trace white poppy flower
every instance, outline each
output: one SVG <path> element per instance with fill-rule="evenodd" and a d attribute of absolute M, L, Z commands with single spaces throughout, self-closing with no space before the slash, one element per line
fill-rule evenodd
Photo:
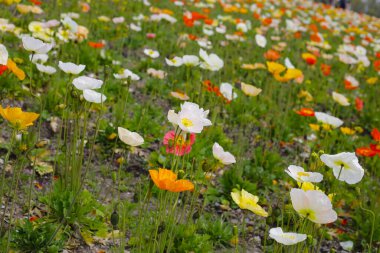
<path fill-rule="evenodd" d="M 289 69 L 295 69 L 294 65 L 293 65 L 288 57 L 285 59 L 285 66 Z"/>
<path fill-rule="evenodd" d="M 222 163 L 222 164 L 227 165 L 231 164 L 236 163 L 235 157 L 229 152 L 224 151 L 224 150 L 219 144 L 215 142 L 212 148 L 213 152 L 213 156 Z"/>
<path fill-rule="evenodd" d="M 59 63 L 58 67 L 63 71 L 68 74 L 71 74 L 76 75 L 83 71 L 84 70 L 86 66 L 84 65 L 77 65 L 73 63 L 69 62 L 66 63 L 64 62 L 59 61 Z"/>
<path fill-rule="evenodd" d="M 37 63 L 36 66 L 39 71 L 47 74 L 52 74 L 56 73 L 56 69 L 54 67 L 40 64 Z"/>
<path fill-rule="evenodd" d="M 245 95 L 246 94 L 248 96 L 255 96 L 259 95 L 262 91 L 263 90 L 252 85 L 247 84 L 243 82 L 241 82 L 241 88 Z"/>
<path fill-rule="evenodd" d="M 256 34 L 255 36 L 255 40 L 257 45 L 262 48 L 265 48 L 267 43 L 267 39 L 264 36 L 260 34 Z"/>
<path fill-rule="evenodd" d="M 130 77 L 132 79 L 130 80 L 136 81 L 140 80 L 140 77 L 128 69 L 124 69 L 122 73 L 123 74 L 114 74 L 114 77 L 117 79 L 126 79 Z"/>
<path fill-rule="evenodd" d="M 339 243 L 342 248 L 347 251 L 352 251 L 353 247 L 353 245 L 354 245 L 352 241 L 343 241 L 345 242 L 341 242 Z"/>
<path fill-rule="evenodd" d="M 237 94 L 234 92 L 233 91 L 233 86 L 231 84 L 227 83 L 221 83 L 220 87 L 220 91 L 223 96 L 228 100 L 230 101 L 236 98 L 237 98 Z"/>
<path fill-rule="evenodd" d="M 137 25 L 133 23 L 131 23 L 129 27 L 130 27 L 131 30 L 139 32 L 142 30 L 141 26 Z"/>
<path fill-rule="evenodd" d="M 159 52 L 151 49 L 144 49 L 144 54 L 152 58 L 158 58 L 160 56 Z"/>
<path fill-rule="evenodd" d="M 206 112 L 203 108 L 199 108 L 199 105 L 190 102 L 186 102 L 181 105 L 181 110 L 177 113 L 173 110 L 169 110 L 168 115 L 168 120 L 175 125 L 178 125 L 183 131 L 191 133 L 201 133 L 204 127 L 212 125 L 211 121 L 206 118 L 209 112 L 208 109 Z"/>
<path fill-rule="evenodd" d="M 80 90 L 91 89 L 98 89 L 102 87 L 103 81 L 101 80 L 85 76 L 81 76 L 77 78 L 75 78 L 72 82 L 72 83 L 76 88 Z"/>
<path fill-rule="evenodd" d="M 106 96 L 98 92 L 88 89 L 84 90 L 83 91 L 83 96 L 86 101 L 94 103 L 102 103 L 106 100 Z"/>
<path fill-rule="evenodd" d="M 28 35 L 24 35 L 23 37 L 22 35 L 22 40 L 23 46 L 25 50 L 34 52 L 35 53 L 44 54 L 48 52 L 52 49 L 53 45 L 53 44 L 44 43 L 44 42 L 38 39 L 36 39 Z"/>
<path fill-rule="evenodd" d="M 207 52 L 202 49 L 200 49 L 199 53 L 200 57 L 203 61 L 200 66 L 201 68 L 206 69 L 212 71 L 217 71 L 223 68 L 224 64 L 223 60 L 219 58 L 216 54 L 212 54 L 208 55 Z"/>
<path fill-rule="evenodd" d="M 123 23 L 125 20 L 125 18 L 121 16 L 122 17 L 116 17 L 112 19 L 113 23 L 118 24 Z"/>
<path fill-rule="evenodd" d="M 241 22 L 236 25 L 236 30 L 240 32 L 246 33 L 248 30 L 248 28 L 246 24 Z"/>
<path fill-rule="evenodd" d="M 44 63 L 48 60 L 49 56 L 46 54 L 32 54 L 34 55 L 30 55 L 29 58 L 32 62 L 32 63 L 36 64 L 37 63 Z"/>
<path fill-rule="evenodd" d="M 323 179 L 323 175 L 319 173 L 315 172 L 305 172 L 303 168 L 299 166 L 291 165 L 285 170 L 286 173 L 298 182 L 307 182 L 318 183 L 322 181 Z"/>
<path fill-rule="evenodd" d="M 281 227 L 276 227 L 278 228 L 271 228 L 269 231 L 269 237 L 280 243 L 284 245 L 293 245 L 303 241 L 306 240 L 307 236 L 306 234 L 302 234 L 290 232 L 284 233 Z"/>
<path fill-rule="evenodd" d="M 198 56 L 192 55 L 184 55 L 182 58 L 182 60 L 184 65 L 190 67 L 191 65 L 191 67 L 199 65 L 199 60 Z"/>
<path fill-rule="evenodd" d="M 183 61 L 181 57 L 179 57 L 175 56 L 174 58 L 170 59 L 165 58 L 165 60 L 167 64 L 167 65 L 172 66 L 178 67 L 182 65 L 183 63 Z"/>
<path fill-rule="evenodd" d="M 322 112 L 315 112 L 315 116 L 317 120 L 325 124 L 331 125 L 334 128 L 340 127 L 344 122 L 338 118 Z"/>
<path fill-rule="evenodd" d="M 8 52 L 6 48 L 3 44 L 0 44 L 0 65 L 7 65 L 8 59 Z"/>
<path fill-rule="evenodd" d="M 340 104 L 340 105 L 345 106 L 349 106 L 350 104 L 348 100 L 345 96 L 341 94 L 336 92 L 332 92 L 332 94 L 333 100 Z"/>
<path fill-rule="evenodd" d="M 343 152 L 338 154 L 333 155 L 323 154 L 320 158 L 325 165 L 333 169 L 333 174 L 338 180 L 347 182 L 349 184 L 355 184 L 359 182 L 363 178 L 364 174 L 364 170 L 359 163 L 358 159 L 354 153 L 347 152 Z"/>
<path fill-rule="evenodd" d="M 77 33 L 78 31 L 78 25 L 74 20 L 73 21 L 71 17 L 67 16 L 65 16 L 65 18 L 61 21 L 64 27 L 69 30 L 73 33 Z"/>
<path fill-rule="evenodd" d="M 139 146 L 143 144 L 144 142 L 144 140 L 142 136 L 135 132 L 132 132 L 124 128 L 120 127 L 118 127 L 118 135 L 120 140 L 126 144 L 132 146 Z"/>
<path fill-rule="evenodd" d="M 315 223 L 322 224 L 326 224 L 334 222 L 337 218 L 337 213 L 332 209 L 332 205 L 330 199 L 322 192 L 317 190 L 313 190 L 305 191 L 301 189 L 292 188 L 290 194 L 293 207 L 297 212 L 301 216 L 307 218 Z"/>

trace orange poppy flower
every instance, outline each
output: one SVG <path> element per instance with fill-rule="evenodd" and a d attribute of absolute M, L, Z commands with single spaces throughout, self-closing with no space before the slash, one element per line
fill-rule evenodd
<path fill-rule="evenodd" d="M 356 149 L 356 154 L 362 156 L 368 157 L 372 157 L 376 155 L 376 151 L 375 151 L 368 147 L 361 147 Z"/>
<path fill-rule="evenodd" d="M 308 65 L 312 65 L 316 64 L 317 61 L 317 57 L 315 55 L 308 53 L 304 53 L 303 52 L 302 57 L 306 62 Z"/>
<path fill-rule="evenodd" d="M 318 43 L 322 42 L 322 40 L 318 34 L 315 33 L 310 35 L 310 40 L 314 42 Z"/>
<path fill-rule="evenodd" d="M 267 51 L 264 55 L 265 58 L 270 61 L 274 61 L 278 60 L 281 56 L 280 53 L 274 50 L 271 49 Z"/>
<path fill-rule="evenodd" d="M 23 80 L 24 80 L 26 76 L 24 72 L 24 71 L 17 67 L 16 63 L 10 59 L 8 59 L 7 66 L 10 71 L 16 75 L 18 79 L 22 81 Z"/>
<path fill-rule="evenodd" d="M 302 116 L 310 117 L 315 116 L 315 113 L 313 109 L 309 108 L 303 108 L 295 112 L 298 114 Z"/>
<path fill-rule="evenodd" d="M 374 140 L 379 142 L 380 140 L 380 131 L 376 128 L 375 128 L 371 131 L 371 135 L 373 139 Z"/>
<path fill-rule="evenodd" d="M 376 55 L 377 58 L 380 58 L 380 52 L 377 52 Z"/>
<path fill-rule="evenodd" d="M 212 20 L 214 19 L 204 19 L 204 23 L 208 25 L 212 25 L 214 21 Z"/>
<path fill-rule="evenodd" d="M 106 45 L 104 43 L 100 42 L 95 42 L 89 41 L 88 44 L 90 47 L 95 48 L 102 48 Z"/>
<path fill-rule="evenodd" d="M 376 71 L 380 71 L 380 60 L 376 60 L 375 62 L 374 60 L 374 67 Z"/>
<path fill-rule="evenodd" d="M 31 112 L 24 112 L 18 107 L 11 107 L 13 108 L 8 107 L 4 109 L 0 104 L 0 115 L 6 120 L 14 127 L 18 130 L 24 130 L 28 127 L 33 125 L 33 123 L 39 116 L 39 114 Z"/>
<path fill-rule="evenodd" d="M 328 76 L 330 75 L 331 71 L 331 66 L 326 64 L 321 64 L 321 70 L 323 74 L 323 75 Z"/>
<path fill-rule="evenodd" d="M 299 32 L 295 32 L 294 34 L 294 38 L 298 39 L 302 37 L 302 33 L 298 31 Z"/>
<path fill-rule="evenodd" d="M 253 13 L 253 18 L 257 20 L 261 19 L 260 18 L 260 14 L 256 12 Z"/>
<path fill-rule="evenodd" d="M 350 90 L 354 90 L 358 88 L 358 86 L 352 85 L 352 84 L 349 80 L 345 79 L 345 81 L 344 79 L 345 89 Z"/>
<path fill-rule="evenodd" d="M 263 25 L 267 26 L 271 25 L 272 21 L 272 18 L 265 18 L 262 22 Z"/>
<path fill-rule="evenodd" d="M 163 190 L 167 190 L 171 192 L 175 192 L 192 191 L 194 190 L 194 184 L 188 180 L 177 180 L 177 175 L 173 172 L 171 170 L 165 169 L 160 168 L 157 172 L 157 170 L 149 170 L 150 175 L 154 183 L 159 189 Z"/>

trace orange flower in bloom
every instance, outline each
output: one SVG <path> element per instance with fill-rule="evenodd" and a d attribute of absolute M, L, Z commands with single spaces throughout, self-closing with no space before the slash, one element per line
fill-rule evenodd
<path fill-rule="evenodd" d="M 308 116 L 310 117 L 315 116 L 314 110 L 310 108 L 303 108 L 295 112 L 298 114 L 302 116 Z"/>
<path fill-rule="evenodd" d="M 278 60 L 281 57 L 280 53 L 274 50 L 271 49 L 267 51 L 264 55 L 264 56 L 267 60 L 274 61 Z"/>
<path fill-rule="evenodd" d="M 380 52 L 377 52 L 376 55 L 377 58 L 380 58 Z"/>
<path fill-rule="evenodd" d="M 28 1 L 36 5 L 40 5 L 43 3 L 41 1 L 35 0 L 30 0 Z"/>
<path fill-rule="evenodd" d="M 352 85 L 352 84 L 349 80 L 345 79 L 344 81 L 345 87 L 345 89 L 350 90 L 354 90 L 358 88 L 358 86 L 356 85 Z"/>
<path fill-rule="evenodd" d="M 322 40 L 319 35 L 315 33 L 316 34 L 311 34 L 310 36 L 310 40 L 314 42 L 318 43 L 322 42 Z"/>
<path fill-rule="evenodd" d="M 194 190 L 194 187 L 193 183 L 187 180 L 177 180 L 177 175 L 173 172 L 171 170 L 165 169 L 161 169 L 161 167 L 158 171 L 156 170 L 149 170 L 150 175 L 154 183 L 159 189 L 163 190 L 167 190 L 171 192 L 175 192 L 192 191 Z"/>
<path fill-rule="evenodd" d="M 272 21 L 272 18 L 265 18 L 262 22 L 263 25 L 267 26 L 271 25 Z"/>
<path fill-rule="evenodd" d="M 371 131 L 371 135 L 373 139 L 374 140 L 379 142 L 380 140 L 380 131 L 376 128 L 375 128 Z"/>
<path fill-rule="evenodd" d="M 360 156 L 371 157 L 375 156 L 376 155 L 376 151 L 375 151 L 368 147 L 361 147 L 356 149 L 356 154 Z"/>
<path fill-rule="evenodd" d="M 308 53 L 304 53 L 303 52 L 302 57 L 306 62 L 309 65 L 314 65 L 317 61 L 317 59 L 315 55 Z"/>
<path fill-rule="evenodd" d="M 95 48 L 102 48 L 106 45 L 104 43 L 100 42 L 93 42 L 89 41 L 88 44 L 90 47 Z"/>
<path fill-rule="evenodd" d="M 331 66 L 326 64 L 321 64 L 321 70 L 323 74 L 323 75 L 328 76 L 330 75 L 331 71 Z"/>
<path fill-rule="evenodd" d="M 299 31 L 294 33 L 294 38 L 298 39 L 302 37 L 302 33 Z"/>
<path fill-rule="evenodd" d="M 81 11 L 85 13 L 89 12 L 90 10 L 90 5 L 87 3 L 83 3 L 79 4 L 81 5 Z"/>
<path fill-rule="evenodd" d="M 16 75 L 18 79 L 22 81 L 23 80 L 24 80 L 26 76 L 25 75 L 24 71 L 17 67 L 16 63 L 14 62 L 10 59 L 8 59 L 7 66 L 10 71 Z"/>
<path fill-rule="evenodd" d="M 204 23 L 208 25 L 212 25 L 214 21 L 212 20 L 214 19 L 206 19 L 205 18 Z"/>
<path fill-rule="evenodd" d="M 309 27 L 309 29 L 315 33 L 319 32 L 318 31 L 318 28 L 316 24 L 310 24 Z"/>
<path fill-rule="evenodd" d="M 257 20 L 261 19 L 260 18 L 260 14 L 256 12 L 253 13 L 253 18 Z"/>
<path fill-rule="evenodd" d="M 30 112 L 24 112 L 18 107 L 14 107 L 12 108 L 8 107 L 4 109 L 0 104 L 0 115 L 6 120 L 14 127 L 18 130 L 24 130 L 28 127 L 33 125 L 33 123 L 39 116 L 39 114 Z"/>
<path fill-rule="evenodd" d="M 192 34 L 188 34 L 188 37 L 189 39 L 194 41 L 198 39 L 198 37 L 197 36 Z"/>
<path fill-rule="evenodd" d="M 355 99 L 355 106 L 357 111 L 362 111 L 364 106 L 364 104 L 363 100 L 362 100 L 358 97 L 356 98 Z"/>

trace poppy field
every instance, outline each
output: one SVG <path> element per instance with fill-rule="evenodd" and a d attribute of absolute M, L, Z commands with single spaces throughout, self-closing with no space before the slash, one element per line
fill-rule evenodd
<path fill-rule="evenodd" d="M 305 0 L 174 0 L 168 1 L 146 0 L 82 0 L 78 1 L 46 0 L 0 0 L 0 252 L 92 252 L 96 253 L 109 252 L 291 252 L 380 252 L 380 246 L 380 92 L 380 18 Z"/>

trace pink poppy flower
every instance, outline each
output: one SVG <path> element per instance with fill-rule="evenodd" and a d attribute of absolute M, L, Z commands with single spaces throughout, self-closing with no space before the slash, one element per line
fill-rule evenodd
<path fill-rule="evenodd" d="M 165 134 L 163 141 L 163 143 L 166 147 L 166 152 L 174 154 L 178 156 L 182 156 L 189 153 L 195 141 L 195 135 L 194 133 L 186 134 L 181 134 L 176 136 L 175 131 L 170 131 Z"/>

